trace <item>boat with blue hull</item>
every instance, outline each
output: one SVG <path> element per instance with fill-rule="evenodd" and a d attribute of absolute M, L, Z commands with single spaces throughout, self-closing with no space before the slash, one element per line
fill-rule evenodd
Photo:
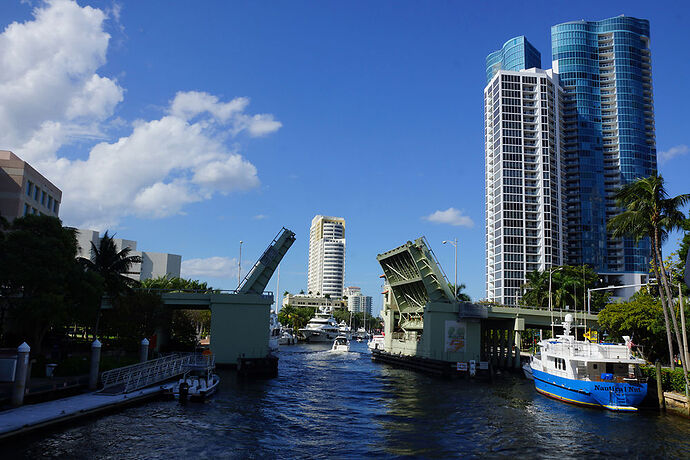
<path fill-rule="evenodd" d="M 576 340 L 570 333 L 573 317 L 569 313 L 563 322 L 564 334 L 554 339 L 543 340 L 538 344 L 539 352 L 532 357 L 524 372 L 530 371 L 537 391 L 546 396 L 566 402 L 593 407 L 601 407 L 615 411 L 635 411 L 647 394 L 646 378 L 642 377 L 638 366 L 646 362 L 634 356 L 632 343 L 629 337 L 624 337 L 626 344 L 603 344 Z"/>

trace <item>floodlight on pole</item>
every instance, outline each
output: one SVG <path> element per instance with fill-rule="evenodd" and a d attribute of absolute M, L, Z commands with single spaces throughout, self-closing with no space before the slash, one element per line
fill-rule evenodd
<path fill-rule="evenodd" d="M 458 272 L 457 267 L 457 249 L 458 245 L 457 243 L 457 239 L 456 237 L 453 241 L 448 240 L 444 240 L 441 244 L 451 244 L 454 248 L 455 273 L 454 280 L 454 300 L 457 301 L 458 295 L 457 272 Z"/>

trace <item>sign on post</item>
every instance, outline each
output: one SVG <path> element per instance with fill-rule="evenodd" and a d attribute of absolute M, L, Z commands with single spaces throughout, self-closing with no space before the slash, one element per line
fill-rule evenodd
<path fill-rule="evenodd" d="M 465 372 L 468 370 L 468 366 L 467 363 L 463 362 L 457 362 L 457 371 L 460 371 Z"/>
<path fill-rule="evenodd" d="M 476 373 L 476 364 L 475 360 L 470 360 L 469 365 L 469 371 L 471 376 L 474 376 Z"/>

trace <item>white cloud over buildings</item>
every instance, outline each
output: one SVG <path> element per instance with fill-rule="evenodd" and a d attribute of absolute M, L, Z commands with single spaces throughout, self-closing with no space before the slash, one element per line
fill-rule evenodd
<path fill-rule="evenodd" d="M 265 136 L 278 130 L 283 125 L 270 114 L 247 114 L 249 99 L 244 97 L 223 101 L 216 96 L 200 91 L 177 92 L 159 119 L 126 121 L 128 133 L 118 139 L 109 139 L 107 133 L 108 123 L 123 122 L 115 117 L 116 107 L 125 102 L 125 91 L 116 80 L 99 75 L 97 71 L 105 64 L 110 35 L 103 29 L 108 16 L 98 8 L 82 7 L 72 0 L 48 0 L 33 9 L 33 19 L 23 23 L 12 23 L 0 35 L 0 148 L 12 150 L 37 168 L 63 191 L 62 218 L 67 224 L 85 228 L 103 229 L 116 224 L 122 218 L 129 215 L 145 218 L 160 218 L 180 213 L 186 204 L 209 199 L 214 195 L 249 190 L 260 184 L 256 167 L 239 153 L 235 139 L 241 132 L 250 137 Z M 71 144 L 85 140 L 96 143 L 84 158 L 71 158 L 61 155 Z"/>

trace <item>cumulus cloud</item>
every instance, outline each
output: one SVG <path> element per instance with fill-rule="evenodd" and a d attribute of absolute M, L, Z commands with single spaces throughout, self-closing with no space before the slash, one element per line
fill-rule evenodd
<path fill-rule="evenodd" d="M 34 19 L 23 23 L 12 22 L 0 35 L 0 134 L 3 146 L 21 152 L 27 161 L 34 162 L 51 158 L 59 146 L 75 137 L 100 135 L 99 123 L 111 116 L 117 104 L 122 101 L 124 91 L 115 80 L 98 75 L 95 71 L 106 62 L 106 53 L 110 36 L 102 29 L 106 16 L 101 10 L 89 7 L 81 7 L 71 0 L 48 0 L 33 10 Z"/>
<path fill-rule="evenodd" d="M 105 62 L 110 36 L 103 30 L 107 15 L 99 9 L 80 6 L 72 0 L 47 0 L 33 11 L 33 19 L 22 24 L 12 23 L 0 36 L 0 148 L 11 149 L 36 168 L 64 191 L 60 215 L 67 224 L 101 230 L 117 224 L 122 217 L 129 215 L 145 218 L 160 218 L 180 213 L 186 204 L 209 199 L 214 195 L 249 190 L 260 185 L 257 168 L 241 155 L 232 139 L 242 133 L 250 137 L 264 136 L 277 130 L 283 125 L 271 115 L 246 113 L 250 100 L 244 96 L 225 101 L 214 95 L 200 91 L 179 91 L 157 119 L 126 122 L 115 116 L 115 109 L 123 100 L 125 91 L 115 80 L 99 75 L 97 71 Z M 83 139 L 99 142 L 90 149 L 87 157 L 78 159 L 58 156 L 61 147 Z M 103 126 L 116 122 L 126 133 L 128 126 L 131 131 L 117 140 L 108 140 Z M 110 12 L 116 22 L 119 10 L 115 9 Z"/>
<path fill-rule="evenodd" d="M 449 225 L 466 227 L 470 228 L 474 226 L 473 220 L 468 216 L 463 215 L 462 211 L 456 209 L 452 207 L 444 211 L 438 210 L 431 214 L 423 217 L 423 219 L 433 223 L 442 224 L 449 224 Z"/>
<path fill-rule="evenodd" d="M 181 275 L 186 278 L 201 277 L 228 279 L 236 279 L 237 275 L 238 262 L 236 258 L 216 257 L 208 258 L 197 258 L 182 261 L 181 268 Z"/>
<path fill-rule="evenodd" d="M 685 155 L 690 152 L 690 147 L 683 145 L 674 146 L 667 150 L 659 152 L 658 155 L 659 163 L 663 164 L 677 157 Z"/>

